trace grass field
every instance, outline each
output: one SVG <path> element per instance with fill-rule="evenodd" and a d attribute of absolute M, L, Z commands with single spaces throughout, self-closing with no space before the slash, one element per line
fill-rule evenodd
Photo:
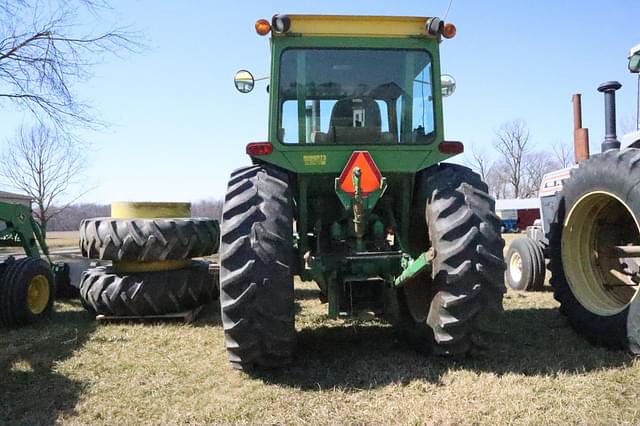
<path fill-rule="evenodd" d="M 55 249 L 71 247 L 78 247 L 78 231 L 61 231 L 57 232 L 48 232 L 46 242 L 50 250 L 55 251 Z M 19 246 L 11 246 L 7 247 L 0 247 L 0 255 L 4 255 L 6 256 L 10 254 L 14 256 L 18 254 L 23 255 L 24 253 L 23 248 Z"/>
<path fill-rule="evenodd" d="M 78 246 L 78 241 L 79 235 L 78 231 L 60 231 L 56 232 L 47 232 L 47 245 L 51 248 L 63 247 Z"/>
<path fill-rule="evenodd" d="M 485 357 L 461 361 L 422 357 L 398 340 L 388 325 L 379 321 L 335 321 L 325 318 L 326 306 L 317 302 L 314 286 L 298 283 L 296 289 L 298 306 L 299 354 L 294 364 L 285 369 L 261 372 L 252 377 L 231 369 L 227 362 L 217 304 L 208 306 L 194 324 L 96 324 L 76 301 L 58 303 L 51 321 L 12 331 L 0 330 L 0 424 L 194 424 L 217 423 L 300 424 L 474 424 L 609 424 L 640 424 L 640 362 L 624 353 L 594 348 L 575 335 L 561 316 L 550 292 L 520 294 L 509 292 L 505 299 L 505 310 L 493 346 Z"/>

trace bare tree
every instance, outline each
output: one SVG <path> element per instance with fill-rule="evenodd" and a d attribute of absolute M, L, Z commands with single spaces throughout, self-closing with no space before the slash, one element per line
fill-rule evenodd
<path fill-rule="evenodd" d="M 105 54 L 118 54 L 123 51 L 135 51 L 140 49 L 139 37 L 123 28 L 118 28 L 101 31 L 87 28 L 87 24 L 78 20 L 78 14 L 84 11 L 85 15 L 95 13 L 106 6 L 106 2 L 87 0 L 0 0 L 0 107 L 3 100 L 11 101 L 20 108 L 30 112 L 39 123 L 52 125 L 60 131 L 69 134 L 70 129 L 75 126 L 96 128 L 102 124 L 87 104 L 79 100 L 73 88 L 74 83 L 85 80 L 91 75 L 90 71 L 95 62 Z"/>
<path fill-rule="evenodd" d="M 560 168 L 558 163 L 549 152 L 540 151 L 527 154 L 523 162 L 523 176 L 520 194 L 520 198 L 526 198 L 537 197 L 545 174 Z"/>
<path fill-rule="evenodd" d="M 507 198 L 512 196 L 508 182 L 506 165 L 502 162 L 496 162 L 489 170 L 485 181 L 488 186 L 490 195 L 497 199 Z"/>
<path fill-rule="evenodd" d="M 490 161 L 484 152 L 471 147 L 471 159 L 467 161 L 468 165 L 479 173 L 488 186 L 490 194 L 497 199 L 508 198 L 520 198 L 537 197 L 544 174 L 571 164 L 572 158 L 572 153 L 569 146 L 559 144 L 553 147 L 553 153 L 542 151 L 532 152 L 529 132 L 523 120 L 515 120 L 502 125 L 496 133 L 496 139 L 493 144 L 500 156 L 494 161 Z"/>
<path fill-rule="evenodd" d="M 561 142 L 553 145 L 552 149 L 553 151 L 555 161 L 557 164 L 557 168 L 565 168 L 571 166 L 574 162 L 574 154 L 572 146 L 567 143 Z"/>
<path fill-rule="evenodd" d="M 87 203 L 71 204 L 64 210 L 64 214 L 55 215 L 48 220 L 47 229 L 50 231 L 67 231 L 78 230 L 82 220 L 85 219 L 100 217 L 110 217 L 111 205 Z"/>
<path fill-rule="evenodd" d="M 0 158 L 0 175 L 6 180 L 9 185 L 31 197 L 36 207 L 33 213 L 45 232 L 49 221 L 65 209 L 84 194 L 87 190 L 69 199 L 66 193 L 72 187 L 81 180 L 81 173 L 84 168 L 84 159 L 81 151 L 78 146 L 55 130 L 41 125 L 28 128 L 22 125 L 15 138 L 7 142 L 7 149 Z"/>
<path fill-rule="evenodd" d="M 472 144 L 471 153 L 471 158 L 466 161 L 467 166 L 471 168 L 478 173 L 481 177 L 483 181 L 487 181 L 488 174 L 493 165 L 493 163 L 487 156 L 485 151 L 480 148 L 477 148 L 475 144 Z"/>
<path fill-rule="evenodd" d="M 628 114 L 623 116 L 617 121 L 619 122 L 618 127 L 619 128 L 618 133 L 620 136 L 638 130 L 638 126 L 640 125 L 640 120 L 636 117 L 634 117 L 635 114 Z"/>
<path fill-rule="evenodd" d="M 506 171 L 506 176 L 507 182 L 513 187 L 513 197 L 518 198 L 521 196 L 523 179 L 523 161 L 529 150 L 530 134 L 523 120 L 515 120 L 503 124 L 496 133 L 497 138 L 494 142 L 494 146 L 501 155 Z"/>
<path fill-rule="evenodd" d="M 207 200 L 202 200 L 192 203 L 191 212 L 193 217 L 206 217 L 221 220 L 222 216 L 223 203 L 222 200 L 216 199 L 205 199 Z"/>

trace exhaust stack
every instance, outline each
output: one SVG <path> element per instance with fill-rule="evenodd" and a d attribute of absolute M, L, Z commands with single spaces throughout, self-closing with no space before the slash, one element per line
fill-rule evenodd
<path fill-rule="evenodd" d="M 605 139 L 601 146 L 601 151 L 604 152 L 611 149 L 620 149 L 621 143 L 617 140 L 616 127 L 616 115 L 615 92 L 622 87 L 621 83 L 614 81 L 609 81 L 601 84 L 597 90 L 602 93 L 604 93 L 605 107 Z"/>
<path fill-rule="evenodd" d="M 588 129 L 582 127 L 581 97 L 581 94 L 574 94 L 572 98 L 573 106 L 574 136 L 574 157 L 576 163 L 588 159 L 590 155 L 589 150 L 589 140 Z"/>

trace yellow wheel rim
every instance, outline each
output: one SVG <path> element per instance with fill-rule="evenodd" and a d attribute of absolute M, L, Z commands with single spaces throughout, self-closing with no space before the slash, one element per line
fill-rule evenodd
<path fill-rule="evenodd" d="M 518 252 L 514 252 L 510 258 L 509 267 L 509 273 L 511 277 L 514 282 L 519 283 L 522 278 L 522 274 L 523 264 L 521 256 Z"/>
<path fill-rule="evenodd" d="M 29 283 L 27 295 L 27 304 L 31 313 L 35 315 L 41 314 L 46 308 L 48 306 L 50 295 L 49 281 L 46 276 L 40 274 L 33 277 Z"/>
<path fill-rule="evenodd" d="M 180 202 L 113 202 L 111 205 L 111 217 L 120 219 L 133 218 L 144 218 L 148 219 L 161 218 L 170 218 L 191 217 L 191 204 Z"/>
<path fill-rule="evenodd" d="M 616 195 L 603 191 L 595 191 L 582 196 L 571 209 L 565 220 L 561 243 L 561 253 L 565 275 L 573 294 L 583 307 L 595 314 L 603 316 L 615 315 L 627 308 L 637 294 L 638 286 L 629 272 L 627 262 L 637 262 L 640 258 L 622 259 L 611 254 L 614 246 L 640 245 L 640 227 L 630 208 Z"/>
<path fill-rule="evenodd" d="M 191 259 L 184 260 L 176 260 L 154 261 L 113 261 L 113 271 L 120 273 L 134 273 L 149 272 L 168 271 L 182 269 L 188 267 L 191 263 Z"/>

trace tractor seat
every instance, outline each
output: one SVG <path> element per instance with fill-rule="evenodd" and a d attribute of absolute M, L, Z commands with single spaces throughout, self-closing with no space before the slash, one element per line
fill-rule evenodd
<path fill-rule="evenodd" d="M 337 101 L 332 110 L 329 129 L 327 135 L 327 142 L 332 143 L 352 143 L 375 142 L 381 141 L 381 118 L 380 109 L 377 103 L 371 98 L 361 97 L 363 98 L 348 98 Z"/>

